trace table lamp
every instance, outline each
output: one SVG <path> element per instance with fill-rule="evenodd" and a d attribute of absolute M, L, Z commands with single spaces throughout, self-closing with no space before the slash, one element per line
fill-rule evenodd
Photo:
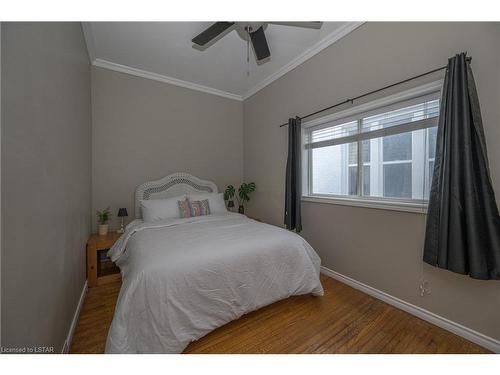
<path fill-rule="evenodd" d="M 116 232 L 120 233 L 124 233 L 124 217 L 127 217 L 128 215 L 127 209 L 125 208 L 119 208 L 118 214 L 117 216 L 121 218 L 121 226 L 119 230 Z"/>

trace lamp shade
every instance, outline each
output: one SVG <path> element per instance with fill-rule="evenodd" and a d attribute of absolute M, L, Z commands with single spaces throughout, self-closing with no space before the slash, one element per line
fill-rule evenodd
<path fill-rule="evenodd" d="M 227 206 L 230 208 L 234 207 L 234 202 L 231 200 L 229 200 Z"/>
<path fill-rule="evenodd" d="M 116 216 L 121 217 L 127 217 L 128 215 L 127 209 L 125 208 L 119 208 L 118 215 Z"/>

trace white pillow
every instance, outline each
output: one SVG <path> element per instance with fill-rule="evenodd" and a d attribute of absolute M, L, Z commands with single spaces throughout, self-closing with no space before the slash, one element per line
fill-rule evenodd
<path fill-rule="evenodd" d="M 142 215 L 144 222 L 150 222 L 164 219 L 173 218 L 180 218 L 178 203 L 177 202 L 185 199 L 187 195 L 182 195 L 180 196 L 163 199 L 141 200 L 140 204 Z"/>
<path fill-rule="evenodd" d="M 189 193 L 187 198 L 191 201 L 196 201 L 201 200 L 208 199 L 209 203 L 210 213 L 213 214 L 222 213 L 226 213 L 227 211 L 224 200 L 223 193 Z"/>

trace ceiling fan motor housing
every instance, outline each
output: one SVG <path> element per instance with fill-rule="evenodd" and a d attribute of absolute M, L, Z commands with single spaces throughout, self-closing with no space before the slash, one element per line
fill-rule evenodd
<path fill-rule="evenodd" d="M 248 32 L 250 33 L 254 32 L 260 28 L 261 27 L 263 27 L 267 24 L 264 22 L 236 22 L 235 25 L 243 30 Z"/>

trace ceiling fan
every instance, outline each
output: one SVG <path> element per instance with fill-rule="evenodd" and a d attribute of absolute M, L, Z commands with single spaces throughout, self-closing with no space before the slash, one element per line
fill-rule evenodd
<path fill-rule="evenodd" d="M 258 62 L 267 59 L 271 55 L 264 31 L 268 24 L 274 24 L 279 25 L 300 27 L 316 29 L 320 29 L 322 25 L 322 22 L 216 22 L 192 39 L 193 43 L 200 47 L 209 46 L 219 39 L 221 38 L 234 29 L 238 30 L 238 34 L 244 38 L 247 42 L 251 42 Z"/>

